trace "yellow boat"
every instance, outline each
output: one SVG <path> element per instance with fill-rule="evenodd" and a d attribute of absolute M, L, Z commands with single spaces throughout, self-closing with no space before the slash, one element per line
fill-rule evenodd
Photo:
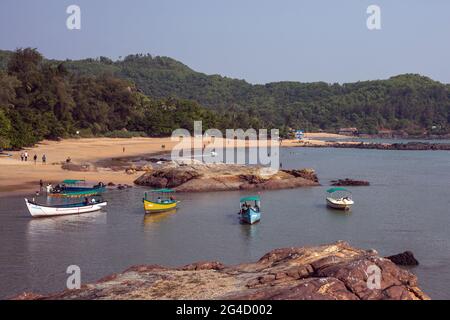
<path fill-rule="evenodd" d="M 179 202 L 171 197 L 168 198 L 167 195 L 173 193 L 175 190 L 167 189 L 160 189 L 156 190 L 152 190 L 151 193 L 154 194 L 158 194 L 157 198 L 149 200 L 147 191 L 143 200 L 144 205 L 144 209 L 146 213 L 156 213 L 163 212 L 175 209 Z"/>

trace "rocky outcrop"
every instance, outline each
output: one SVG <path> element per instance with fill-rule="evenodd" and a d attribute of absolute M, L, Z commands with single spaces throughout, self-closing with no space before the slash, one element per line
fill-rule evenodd
<path fill-rule="evenodd" d="M 157 188 L 172 188 L 180 192 L 224 191 L 233 190 L 268 190 L 309 186 L 315 186 L 319 185 L 318 179 L 313 169 L 293 170 L 272 170 L 268 168 L 253 166 L 222 164 L 204 164 L 200 163 L 190 164 L 179 164 L 172 162 L 168 162 L 134 180 L 136 184 Z"/>
<path fill-rule="evenodd" d="M 96 283 L 83 285 L 80 290 L 68 290 L 60 293 L 44 296 L 28 293 L 21 294 L 15 299 L 247 299 L 251 300 L 274 299 L 316 300 L 321 299 L 344 300 L 395 299 L 418 300 L 429 299 L 418 286 L 416 277 L 408 271 L 401 269 L 389 260 L 378 256 L 376 251 L 356 249 L 343 242 L 338 242 L 334 244 L 315 247 L 276 249 L 263 256 L 258 262 L 231 266 L 225 266 L 218 262 L 200 262 L 178 268 L 168 268 L 157 265 L 145 265 L 132 267 L 120 274 L 115 274 L 104 278 Z M 380 285 L 376 287 L 369 285 L 371 273 L 370 268 L 375 268 L 381 271 Z"/>
<path fill-rule="evenodd" d="M 410 266 L 414 266 L 419 265 L 419 263 L 411 251 L 405 251 L 405 252 L 387 257 L 385 258 L 390 260 L 397 265 Z"/>
<path fill-rule="evenodd" d="M 355 180 L 347 178 L 345 179 L 332 180 L 331 183 L 332 186 L 368 186 L 371 184 L 367 181 Z"/>
<path fill-rule="evenodd" d="M 297 146 L 300 147 L 325 148 L 342 148 L 365 149 L 388 150 L 403 150 L 410 151 L 414 150 L 419 151 L 426 151 L 430 150 L 439 151 L 437 150 L 446 151 L 450 151 L 450 144 L 446 143 L 431 143 L 419 142 L 397 143 L 374 143 L 362 142 L 358 143 L 354 142 L 326 142 L 322 144 L 313 144 L 305 142 Z"/>

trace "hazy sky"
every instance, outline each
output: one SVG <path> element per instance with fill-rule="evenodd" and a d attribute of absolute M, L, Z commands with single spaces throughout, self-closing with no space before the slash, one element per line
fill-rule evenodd
<path fill-rule="evenodd" d="M 47 57 L 61 59 L 75 59 L 88 57 L 107 56 L 115 59 L 133 53 L 147 53 L 170 56 L 201 72 L 243 79 L 253 83 L 263 83 L 281 80 L 343 82 L 384 78 L 401 73 L 420 73 L 450 84 L 450 0 L 444 0 L 219 0 L 130 0 L 126 1 L 100 0 L 0 0 L 0 49 L 35 46 Z M 381 7 L 382 31 L 369 31 L 366 26 L 367 7 L 374 3 Z M 66 26 L 66 9 L 71 3 L 81 7 L 81 30 L 68 30 Z"/>

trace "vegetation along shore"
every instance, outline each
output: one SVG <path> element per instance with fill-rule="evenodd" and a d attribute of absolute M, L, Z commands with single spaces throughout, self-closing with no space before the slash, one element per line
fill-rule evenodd
<path fill-rule="evenodd" d="M 174 129 L 181 128 L 192 130 L 193 120 L 203 120 L 203 129 L 214 128 L 279 128 L 282 136 L 288 135 L 290 128 L 300 128 L 307 131 L 323 130 L 337 133 L 341 127 L 357 127 L 360 133 L 375 134 L 383 130 L 392 130 L 414 136 L 426 134 L 436 136 L 448 134 L 450 130 L 448 123 L 449 86 L 420 75 L 409 74 L 396 76 L 386 80 L 369 81 L 345 84 L 281 82 L 258 85 L 215 75 L 211 76 L 196 72 L 179 62 L 168 57 L 153 57 L 149 55 L 130 55 L 121 60 L 113 61 L 107 58 L 59 61 L 46 59 L 36 50 L 28 48 L 15 51 L 0 51 L 0 148 L 13 149 L 32 145 L 43 140 L 74 136 L 109 136 L 113 137 L 148 136 L 168 136 Z"/>

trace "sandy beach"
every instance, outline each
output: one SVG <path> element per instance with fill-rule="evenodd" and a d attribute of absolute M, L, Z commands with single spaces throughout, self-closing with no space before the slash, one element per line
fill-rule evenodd
<path fill-rule="evenodd" d="M 91 183 L 96 183 L 100 181 L 107 183 L 112 182 L 116 184 L 131 184 L 141 173 L 128 174 L 123 171 L 114 171 L 107 167 L 98 166 L 99 162 L 116 158 L 146 156 L 155 155 L 169 151 L 179 142 L 166 138 L 132 138 L 128 139 L 112 138 L 96 138 L 66 139 L 59 141 L 44 141 L 31 148 L 27 148 L 22 151 L 10 152 L 12 157 L 0 157 L 0 196 L 21 192 L 34 192 L 39 189 L 40 178 L 45 183 L 57 183 L 65 179 L 83 179 Z M 315 139 L 324 138 L 341 138 L 345 136 L 323 133 L 307 133 L 307 143 L 320 145 L 325 142 Z M 90 171 L 81 171 L 64 170 L 61 166 L 69 156 L 73 164 L 87 165 L 91 167 Z M 281 147 L 299 146 L 299 142 L 295 140 L 283 140 Z M 20 156 L 21 152 L 28 152 L 28 161 L 21 161 Z M 223 140 L 223 146 L 233 145 L 232 141 Z M 47 164 L 42 163 L 42 154 L 46 154 Z M 37 164 L 34 163 L 33 158 L 34 154 L 38 155 Z M 198 145 L 207 144 L 211 141 L 202 141 Z"/>
<path fill-rule="evenodd" d="M 175 143 L 169 138 L 141 138 L 123 139 L 101 138 L 89 138 L 87 139 L 67 139 L 59 141 L 44 141 L 31 148 L 27 148 L 18 152 L 10 152 L 13 157 L 5 158 L 0 158 L 0 195 L 21 191 L 32 192 L 39 189 L 39 180 L 42 179 L 46 183 L 54 183 L 66 179 L 84 179 L 89 182 L 113 182 L 117 184 L 132 184 L 137 174 L 130 175 L 123 172 L 116 172 L 107 168 L 97 168 L 93 171 L 85 172 L 69 171 L 61 168 L 61 164 L 69 157 L 74 164 L 93 164 L 103 159 L 154 154 L 170 150 Z M 20 160 L 20 153 L 27 151 L 29 156 L 27 163 Z M 46 154 L 47 164 L 42 164 L 42 154 Z M 33 157 L 36 153 L 38 157 L 37 164 L 33 162 Z M 163 144 L 167 148 L 162 148 Z"/>

